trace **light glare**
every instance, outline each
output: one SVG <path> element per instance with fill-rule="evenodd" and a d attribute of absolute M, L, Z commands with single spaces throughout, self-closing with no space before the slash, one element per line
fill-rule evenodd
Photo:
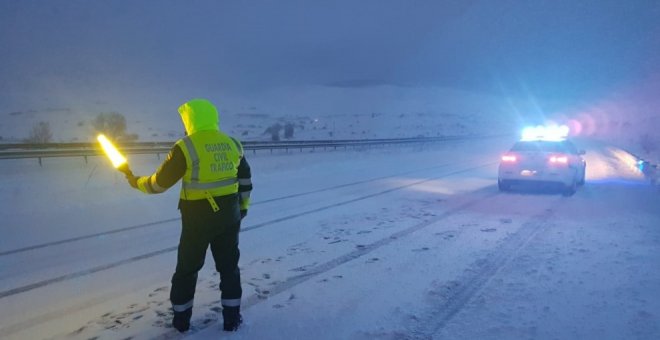
<path fill-rule="evenodd" d="M 570 128 L 566 125 L 556 126 L 558 125 L 548 126 L 543 126 L 539 125 L 534 127 L 525 127 L 522 132 L 522 141 L 532 141 L 536 140 L 545 141 L 560 141 L 566 138 L 570 132 Z"/>
<path fill-rule="evenodd" d="M 97 138 L 106 154 L 111 161 L 114 167 L 116 168 L 128 162 L 126 159 L 108 139 L 101 133 Z"/>

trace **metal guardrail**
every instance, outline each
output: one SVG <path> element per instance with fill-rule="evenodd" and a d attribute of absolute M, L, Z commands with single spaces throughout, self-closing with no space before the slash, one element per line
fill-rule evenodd
<path fill-rule="evenodd" d="M 432 137 L 385 139 L 339 140 L 286 141 L 274 142 L 246 141 L 242 142 L 244 150 L 252 150 L 254 154 L 258 150 L 279 150 L 300 149 L 323 149 L 343 147 L 352 147 L 397 144 L 405 144 L 439 142 L 453 140 L 494 137 L 496 136 L 447 136 L 445 137 Z M 103 155 L 103 151 L 97 143 L 51 143 L 47 144 L 0 144 L 0 159 L 14 159 L 37 158 L 41 164 L 42 158 L 61 157 L 84 157 L 86 162 L 88 157 Z M 159 156 L 169 152 L 174 142 L 121 142 L 116 144 L 124 154 L 155 154 Z"/>

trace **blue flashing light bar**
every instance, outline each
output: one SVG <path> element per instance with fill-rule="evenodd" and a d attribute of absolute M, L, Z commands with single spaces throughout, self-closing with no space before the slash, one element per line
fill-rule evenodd
<path fill-rule="evenodd" d="M 568 126 L 564 125 L 558 126 L 540 126 L 525 127 L 522 132 L 522 139 L 520 140 L 527 141 L 541 140 L 544 141 L 560 141 L 565 139 L 568 135 L 570 130 Z"/>

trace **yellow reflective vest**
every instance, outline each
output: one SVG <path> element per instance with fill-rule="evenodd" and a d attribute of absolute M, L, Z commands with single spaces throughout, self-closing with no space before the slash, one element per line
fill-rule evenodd
<path fill-rule="evenodd" d="M 182 139 L 178 140 L 165 161 L 154 175 L 137 178 L 137 187 L 140 191 L 151 194 L 164 192 L 179 179 L 182 173 L 176 170 L 176 176 L 166 175 L 174 169 L 169 164 L 179 164 L 183 173 L 180 200 L 196 200 L 207 199 L 214 211 L 220 210 L 213 197 L 235 194 L 240 191 L 240 207 L 243 211 L 249 208 L 252 185 L 249 166 L 243 158 L 243 148 L 240 142 L 220 131 L 218 124 L 218 113 L 216 107 L 206 99 L 193 99 L 180 106 L 178 110 L 185 128 L 187 136 Z M 180 159 L 182 153 L 186 161 Z M 244 177 L 237 178 L 239 174 Z"/>
<path fill-rule="evenodd" d="M 180 139 L 177 144 L 183 152 L 186 160 L 187 168 L 182 180 L 180 196 L 181 200 L 189 200 L 210 199 L 214 197 L 238 193 L 238 181 L 237 177 L 238 167 L 243 156 L 243 148 L 239 141 L 232 138 L 224 133 L 217 130 L 202 130 Z"/>

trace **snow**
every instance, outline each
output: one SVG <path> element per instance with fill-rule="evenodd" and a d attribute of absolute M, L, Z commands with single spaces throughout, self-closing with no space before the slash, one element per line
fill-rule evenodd
<path fill-rule="evenodd" d="M 55 142 L 92 142 L 96 134 L 91 124 L 98 113 L 117 112 L 127 117 L 127 132 L 144 141 L 174 141 L 184 133 L 175 108 L 194 97 L 208 98 L 219 107 L 221 128 L 244 141 L 271 140 L 265 130 L 276 124 L 294 124 L 294 140 L 355 139 L 462 136 L 462 141 L 324 150 L 263 151 L 247 154 L 253 170 L 254 202 L 240 232 L 244 326 L 235 334 L 222 333 L 217 275 L 210 254 L 198 280 L 192 332 L 180 335 L 170 327 L 169 281 L 174 270 L 179 233 L 178 186 L 163 194 L 147 196 L 135 191 L 102 157 L 0 160 L 0 339 L 588 339 L 660 339 L 660 193 L 643 178 L 634 163 L 640 156 L 660 164 L 658 48 L 658 5 L 640 4 L 624 7 L 619 3 L 587 5 L 494 3 L 432 2 L 411 6 L 380 1 L 376 12 L 370 2 L 301 6 L 300 2 L 264 4 L 223 4 L 202 0 L 194 5 L 110 2 L 3 2 L 0 6 L 0 71 L 0 143 L 21 143 L 37 122 L 48 122 Z M 548 122 L 571 125 L 579 148 L 587 150 L 587 182 L 572 198 L 543 190 L 496 191 L 497 161 L 524 125 Z M 135 174 L 150 174 L 163 161 L 156 155 L 128 156 Z"/>
<path fill-rule="evenodd" d="M 632 155 L 616 146 L 591 140 L 578 140 L 578 146 L 587 150 L 587 185 L 570 198 L 554 192 L 528 190 L 503 194 L 496 190 L 496 165 L 500 154 L 512 144 L 513 136 L 406 146 L 394 146 L 322 151 L 248 153 L 254 176 L 253 206 L 244 221 L 240 238 L 244 326 L 235 334 L 222 333 L 217 276 L 210 255 L 198 281 L 193 320 L 195 331 L 182 336 L 193 339 L 226 338 L 245 339 L 398 339 L 403 338 L 556 339 L 650 339 L 660 337 L 660 274 L 654 269 L 660 260 L 659 195 L 629 162 Z M 146 196 L 130 188 L 104 158 L 47 158 L 40 167 L 36 160 L 3 160 L 0 197 L 3 204 L 0 246 L 0 337 L 10 339 L 54 339 L 182 338 L 169 327 L 169 279 L 174 268 L 179 229 L 176 187 L 162 195 Z M 132 168 L 140 175 L 153 171 L 161 161 L 155 155 L 129 156 Z"/>

